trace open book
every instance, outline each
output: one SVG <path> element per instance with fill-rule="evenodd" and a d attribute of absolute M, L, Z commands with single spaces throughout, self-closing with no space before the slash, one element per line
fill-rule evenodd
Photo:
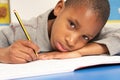
<path fill-rule="evenodd" d="M 77 69 L 85 68 L 85 67 L 98 65 L 107 64 L 115 64 L 120 63 L 120 56 L 87 56 L 85 57 L 75 58 L 71 59 L 55 60 L 42 60 L 34 61 L 29 63 L 21 64 L 6 64 L 0 63 L 0 79 L 11 79 L 20 78 L 29 77 L 36 76 L 45 75 L 58 73 L 69 72 L 73 71 Z"/>

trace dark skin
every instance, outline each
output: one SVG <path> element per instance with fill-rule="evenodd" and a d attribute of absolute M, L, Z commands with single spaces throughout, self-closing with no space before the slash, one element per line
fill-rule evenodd
<path fill-rule="evenodd" d="M 61 52 L 70 51 L 76 50 L 80 48 L 81 48 L 87 44 L 88 42 L 89 41 L 95 37 L 101 29 L 102 25 L 101 26 L 101 22 L 97 21 L 96 15 L 90 10 L 89 10 L 84 7 L 80 8 L 80 10 L 76 11 L 74 10 L 76 9 L 69 8 L 71 9 L 66 9 L 59 13 L 56 13 L 57 18 L 55 20 L 52 26 L 50 26 L 51 30 L 51 35 L 50 40 L 53 48 L 56 50 L 63 51 Z M 86 23 L 87 21 L 87 25 Z M 69 14 L 70 13 L 72 14 Z"/>
<path fill-rule="evenodd" d="M 49 52 L 45 54 L 40 54 L 40 59 L 56 59 L 73 58 L 78 57 L 86 55 L 102 54 L 107 52 L 108 51 L 105 45 L 101 44 L 93 43 L 87 43 L 91 40 L 99 33 L 103 26 L 104 25 L 98 16 L 91 10 L 84 6 L 80 6 L 82 7 L 76 9 L 72 8 L 65 8 L 64 3 L 62 0 L 60 0 L 54 9 L 54 14 L 58 17 L 54 20 L 49 21 L 48 28 L 49 34 L 51 34 L 50 39 L 52 46 L 54 49 L 55 50 L 59 50 L 55 52 Z M 77 10 L 78 9 L 80 10 Z M 96 51 L 93 51 L 94 50 Z"/>
<path fill-rule="evenodd" d="M 37 56 L 35 55 L 33 50 L 35 50 L 37 52 L 41 49 L 35 44 L 31 41 L 25 40 L 18 40 L 8 47 L 4 48 L 0 48 L 0 53 L 1 51 L 0 58 L 0 62 L 7 63 L 24 63 L 40 59 L 59 59 L 72 58 L 79 57 L 87 55 L 102 54 L 108 52 L 107 48 L 106 46 L 102 44 L 92 43 L 87 43 L 92 39 L 99 33 L 103 26 L 104 25 L 98 16 L 91 10 L 84 6 L 82 6 L 79 8 L 73 9 L 75 8 L 66 8 L 64 5 L 64 1 L 62 0 L 60 0 L 54 9 L 54 15 L 57 16 L 56 19 L 50 20 L 48 22 L 48 31 L 50 39 L 51 44 L 54 50 L 53 52 L 43 53 L 45 54 L 39 54 L 39 56 Z M 80 10 L 75 10 L 78 9 Z"/>

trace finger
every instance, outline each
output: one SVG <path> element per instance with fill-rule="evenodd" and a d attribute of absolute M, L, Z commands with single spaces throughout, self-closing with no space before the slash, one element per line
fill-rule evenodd
<path fill-rule="evenodd" d="M 28 62 L 24 59 L 17 57 L 15 57 L 15 56 L 11 58 L 9 63 L 16 64 L 26 63 Z"/>
<path fill-rule="evenodd" d="M 19 40 L 17 41 L 13 44 L 10 46 L 10 55 L 12 56 L 16 55 L 16 57 L 19 57 L 27 60 L 28 61 L 32 61 L 37 59 L 35 54 L 34 53 L 33 49 L 30 48 L 24 45 L 24 42 L 28 40 Z"/>
<path fill-rule="evenodd" d="M 26 60 L 28 62 L 33 61 L 32 57 L 26 53 L 19 50 L 15 50 L 13 54 L 12 52 L 10 56 L 12 57 L 10 58 L 15 57 L 20 58 Z"/>
<path fill-rule="evenodd" d="M 34 51 L 33 50 L 33 49 L 26 47 L 24 47 L 24 50 L 22 49 L 19 50 L 23 53 L 25 53 L 24 56 L 26 53 L 26 57 L 28 60 L 33 60 L 31 61 L 37 60 L 37 57 Z M 28 58 L 29 58 L 30 59 L 28 59 Z"/>
<path fill-rule="evenodd" d="M 82 56 L 78 53 L 74 52 L 62 52 L 62 53 L 54 55 L 54 58 L 57 59 L 62 59 L 75 58 L 80 57 Z"/>
<path fill-rule="evenodd" d="M 16 55 L 21 57 L 22 59 L 22 57 L 29 61 L 34 60 L 36 60 L 37 59 L 35 54 L 33 50 L 33 49 L 30 48 L 23 45 L 19 44 L 20 45 L 16 47 L 12 47 L 10 48 L 10 52 L 12 55 Z"/>
<path fill-rule="evenodd" d="M 56 55 L 59 53 L 55 52 L 49 52 L 47 53 L 39 54 L 39 59 L 42 60 L 55 59 L 56 59 Z"/>
<path fill-rule="evenodd" d="M 39 60 L 46 60 L 54 58 L 53 57 L 46 54 L 39 54 L 38 57 Z"/>
<path fill-rule="evenodd" d="M 37 55 L 36 57 L 35 53 L 34 49 L 30 48 L 32 47 L 28 47 L 28 43 L 27 45 L 28 40 L 19 40 L 16 44 L 20 45 L 15 47 L 20 50 L 20 51 L 29 55 L 32 59 L 32 60 L 36 60 L 37 59 Z"/>
<path fill-rule="evenodd" d="M 76 52 L 52 52 L 50 53 L 40 54 L 39 57 L 39 59 L 44 59 L 42 60 L 51 59 L 61 59 L 74 58 L 82 56 L 78 53 Z"/>
<path fill-rule="evenodd" d="M 31 48 L 37 52 L 39 51 L 39 48 L 36 44 L 29 40 L 25 40 L 24 42 L 23 40 L 23 45 L 27 46 L 27 47 Z"/>
<path fill-rule="evenodd" d="M 68 54 L 62 53 L 58 53 L 56 52 L 52 53 L 54 52 L 50 53 L 39 54 L 39 59 L 45 60 L 52 59 L 63 59 L 68 58 Z"/>

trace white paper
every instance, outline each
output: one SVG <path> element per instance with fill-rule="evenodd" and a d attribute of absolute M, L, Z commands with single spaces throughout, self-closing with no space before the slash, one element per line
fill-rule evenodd
<path fill-rule="evenodd" d="M 11 79 L 20 78 L 29 77 L 36 76 L 45 75 L 58 73 L 69 72 L 73 71 L 78 68 L 81 68 L 89 66 L 98 65 L 105 64 L 109 64 L 120 63 L 120 56 L 87 56 L 85 57 L 75 58 L 71 59 L 55 60 L 42 60 L 34 61 L 29 63 L 21 64 L 6 64 L 0 63 L 0 79 Z"/>

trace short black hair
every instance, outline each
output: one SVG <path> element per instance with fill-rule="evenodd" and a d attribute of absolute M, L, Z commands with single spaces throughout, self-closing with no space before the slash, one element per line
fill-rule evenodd
<path fill-rule="evenodd" d="M 105 24 L 109 17 L 110 13 L 110 5 L 108 0 L 66 0 L 65 3 L 65 7 L 71 7 L 75 8 L 73 7 L 78 8 L 82 6 L 85 6 L 90 9 L 94 12 L 97 13 L 98 17 L 101 19 L 104 24 Z"/>

